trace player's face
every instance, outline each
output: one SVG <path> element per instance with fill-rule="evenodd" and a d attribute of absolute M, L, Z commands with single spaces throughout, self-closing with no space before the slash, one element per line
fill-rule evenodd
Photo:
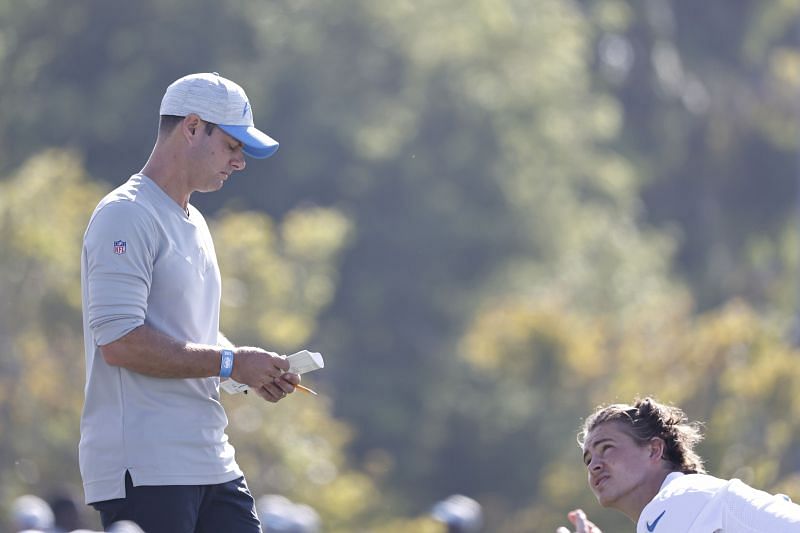
<path fill-rule="evenodd" d="M 195 152 L 197 157 L 195 171 L 193 177 L 193 190 L 201 192 L 208 192 L 220 189 L 233 172 L 244 169 L 246 164 L 245 162 L 242 143 L 229 135 L 217 127 L 214 127 L 210 135 L 206 134 L 204 130 L 198 133 L 202 136 Z M 206 126 L 202 122 L 201 129 Z"/>
<path fill-rule="evenodd" d="M 584 447 L 584 462 L 587 467 L 589 485 L 601 505 L 624 510 L 626 501 L 635 500 L 651 475 L 654 463 L 651 459 L 651 446 L 641 446 L 625 431 L 619 422 L 607 422 L 598 426 L 588 434 Z"/>

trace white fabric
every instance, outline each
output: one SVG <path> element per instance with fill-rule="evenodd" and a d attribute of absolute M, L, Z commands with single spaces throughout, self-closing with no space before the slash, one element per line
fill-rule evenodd
<path fill-rule="evenodd" d="M 144 175 L 135 175 L 101 201 L 88 223 L 82 254 L 82 286 L 86 376 L 85 401 L 81 421 L 79 460 L 87 503 L 125 497 L 124 474 L 128 470 L 135 485 L 196 485 L 228 482 L 242 475 L 224 431 L 228 420 L 219 399 L 219 377 L 189 379 L 158 379 L 106 364 L 98 347 L 112 342 L 145 323 L 177 340 L 216 345 L 219 332 L 220 276 L 212 240 L 203 216 L 191 205 L 188 214 L 155 183 Z"/>
<path fill-rule="evenodd" d="M 800 506 L 793 504 L 781 496 L 776 496 L 753 488 L 736 479 L 724 480 L 703 474 L 684 474 L 675 472 L 668 475 L 656 497 L 643 509 L 637 524 L 637 533 L 800 533 Z"/>

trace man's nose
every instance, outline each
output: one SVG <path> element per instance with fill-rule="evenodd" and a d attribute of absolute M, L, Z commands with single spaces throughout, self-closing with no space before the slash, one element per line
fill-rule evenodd
<path fill-rule="evenodd" d="M 233 168 L 238 171 L 243 170 L 246 166 L 246 162 L 245 157 L 243 152 L 239 151 L 234 157 L 231 163 Z"/>

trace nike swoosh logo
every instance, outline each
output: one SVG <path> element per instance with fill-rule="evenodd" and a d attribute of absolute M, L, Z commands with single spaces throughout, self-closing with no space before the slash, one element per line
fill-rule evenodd
<path fill-rule="evenodd" d="M 661 512 L 661 513 L 652 523 L 652 525 L 650 522 L 646 522 L 646 527 L 648 531 L 649 532 L 653 532 L 657 526 L 660 520 L 663 516 L 665 514 L 666 510 L 665 510 Z"/>

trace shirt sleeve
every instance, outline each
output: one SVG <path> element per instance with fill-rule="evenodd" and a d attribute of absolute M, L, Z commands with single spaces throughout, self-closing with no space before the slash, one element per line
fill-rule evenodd
<path fill-rule="evenodd" d="M 113 342 L 144 323 L 152 280 L 157 238 L 156 226 L 146 210 L 130 201 L 116 201 L 101 207 L 91 221 L 84 237 L 84 250 L 87 288 L 86 293 L 89 326 L 98 345 L 102 346 Z"/>

